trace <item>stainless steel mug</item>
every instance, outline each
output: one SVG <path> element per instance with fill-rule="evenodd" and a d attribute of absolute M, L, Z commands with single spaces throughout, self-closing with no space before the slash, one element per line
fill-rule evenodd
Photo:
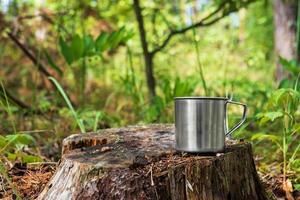
<path fill-rule="evenodd" d="M 227 98 L 217 97 L 177 97 L 175 100 L 175 123 L 176 145 L 176 150 L 188 152 L 211 153 L 223 152 L 225 147 L 225 137 L 237 129 L 242 125 L 246 118 L 247 106 L 241 103 L 232 101 Z M 227 107 L 228 103 L 243 106 L 243 115 L 241 119 L 233 128 L 228 131 L 227 118 Z"/>

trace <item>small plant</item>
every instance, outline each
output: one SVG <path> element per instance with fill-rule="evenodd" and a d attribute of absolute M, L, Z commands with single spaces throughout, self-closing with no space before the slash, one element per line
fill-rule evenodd
<path fill-rule="evenodd" d="M 170 78 L 164 77 L 159 78 L 160 84 L 161 85 L 160 90 L 161 94 L 156 96 L 153 101 L 153 102 L 148 108 L 146 111 L 145 119 L 149 122 L 169 122 L 174 118 L 170 117 L 172 116 L 171 112 L 173 109 L 173 101 L 174 97 L 187 96 L 191 96 L 194 92 L 195 89 L 197 85 L 197 81 L 198 80 L 194 79 L 187 78 L 187 80 L 183 80 L 178 77 L 177 76 L 173 82 L 168 79 Z"/>
<path fill-rule="evenodd" d="M 135 106 L 134 105 L 135 112 L 138 112 L 143 105 L 145 100 L 142 91 L 142 84 L 134 69 L 133 62 L 132 52 L 130 47 L 128 45 L 127 48 L 127 54 L 128 64 L 126 68 L 126 74 L 120 77 L 121 81 L 123 87 L 122 87 L 126 94 L 128 94 L 131 98 Z"/>
<path fill-rule="evenodd" d="M 283 58 L 280 57 L 279 60 L 283 68 L 289 75 L 285 78 L 279 83 L 279 88 L 293 88 L 295 85 L 295 89 L 298 91 L 300 91 L 300 84 L 298 84 L 298 82 L 300 74 L 300 67 L 299 63 L 295 60 L 287 60 Z"/>
<path fill-rule="evenodd" d="M 9 103 L 5 88 L 4 87 L 2 81 L 0 81 L 2 93 L 4 94 L 4 101 L 0 100 L 0 105 L 5 111 L 7 113 L 13 129 L 13 134 L 9 134 L 4 136 L 0 135 L 0 173 L 4 179 L 5 179 L 12 189 L 17 198 L 17 199 L 21 199 L 20 195 L 14 185 L 10 179 L 5 163 L 16 162 L 16 161 L 24 163 L 40 162 L 42 160 L 39 156 L 29 155 L 22 150 L 30 145 L 34 146 L 36 143 L 35 139 L 31 135 L 19 132 L 17 132 L 15 124 L 13 118 L 12 109 Z"/>
<path fill-rule="evenodd" d="M 11 180 L 9 176 L 6 168 L 2 161 L 0 159 L 0 175 L 4 176 L 3 177 L 8 183 L 11 187 L 13 192 L 16 196 L 18 200 L 21 199 L 21 198 L 18 191 L 17 190 L 14 185 L 11 181 Z"/>
<path fill-rule="evenodd" d="M 91 35 L 85 35 L 81 36 L 76 34 L 71 37 L 69 42 L 61 36 L 59 39 L 59 44 L 61 52 L 63 56 L 66 61 L 71 67 L 74 62 L 75 66 L 79 66 L 79 72 L 77 68 L 73 68 L 73 72 L 75 78 L 79 80 L 79 93 L 81 98 L 81 102 L 83 103 L 84 97 L 84 93 L 86 81 L 87 69 L 87 58 L 98 56 L 102 57 L 102 54 L 106 51 L 110 51 L 114 50 L 118 46 L 127 42 L 133 35 L 133 30 L 126 30 L 124 26 L 118 30 L 110 33 L 106 32 L 101 32 L 98 37 L 94 40 Z M 54 63 L 51 59 L 50 56 L 46 56 L 50 65 L 60 73 L 59 69 Z"/>
<path fill-rule="evenodd" d="M 5 88 L 4 87 L 2 82 L 0 80 L 1 88 L 5 98 L 5 102 L 1 101 L 0 102 L 1 107 L 6 111 L 10 120 L 12 128 L 13 128 L 13 134 L 10 134 L 3 136 L 0 135 L 0 155 L 4 157 L 5 156 L 9 160 L 14 161 L 18 159 L 20 159 L 21 162 L 26 163 L 34 162 L 42 160 L 38 157 L 36 156 L 26 155 L 28 154 L 22 152 L 22 149 L 27 146 L 36 144 L 35 140 L 31 135 L 19 132 L 16 129 L 12 114 L 12 110 L 7 97 Z"/>
<path fill-rule="evenodd" d="M 62 87 L 57 80 L 53 77 L 49 77 L 49 79 L 53 82 L 61 96 L 62 96 L 64 100 L 67 105 L 68 111 L 70 111 L 70 112 L 72 116 L 75 120 L 77 125 L 82 133 L 86 133 L 86 129 L 95 131 L 99 128 L 98 125 L 101 120 L 109 120 L 104 112 L 98 111 L 91 111 L 86 109 L 79 112 L 76 111 L 73 106 L 70 100 Z"/>
<path fill-rule="evenodd" d="M 300 93 L 294 89 L 290 88 L 282 88 L 273 92 L 268 102 L 267 112 L 260 113 L 256 116 L 260 121 L 260 125 L 268 124 L 268 129 L 273 128 L 278 131 L 276 133 L 272 133 L 266 132 L 253 135 L 252 140 L 268 140 L 272 142 L 277 145 L 278 149 L 282 155 L 282 162 L 281 166 L 283 173 L 283 187 L 287 193 L 287 196 L 290 191 L 289 187 L 290 183 L 288 172 L 294 172 L 295 183 L 300 177 L 296 175 L 299 174 L 300 163 L 299 150 L 300 150 L 299 135 L 300 127 L 299 116 L 297 116 L 298 107 L 300 102 Z M 296 84 L 295 88 L 298 86 Z"/>

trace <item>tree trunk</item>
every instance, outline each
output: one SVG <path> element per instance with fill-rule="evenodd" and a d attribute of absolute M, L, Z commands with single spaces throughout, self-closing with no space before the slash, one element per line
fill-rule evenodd
<path fill-rule="evenodd" d="M 150 125 L 148 126 L 138 126 L 116 129 L 109 129 L 94 133 L 72 135 L 63 141 L 63 154 L 62 159 L 56 172 L 38 199 L 109 199 L 160 199 L 165 200 L 169 199 L 176 200 L 195 199 L 208 200 L 212 199 L 261 200 L 268 199 L 264 189 L 261 184 L 256 171 L 252 156 L 251 145 L 248 143 L 232 141 L 227 142 L 225 153 L 214 156 L 202 156 L 195 154 L 176 153 L 173 148 L 174 142 L 174 125 Z"/>
<path fill-rule="evenodd" d="M 275 0 L 274 5 L 274 13 L 275 35 L 275 51 L 277 55 L 288 60 L 294 59 L 298 59 L 296 49 L 297 44 L 296 43 L 296 32 L 297 26 L 296 28 L 297 12 L 297 1 L 293 0 Z M 276 79 L 279 81 L 283 79 L 286 75 L 283 70 L 281 65 L 277 62 L 276 75 Z"/>
<path fill-rule="evenodd" d="M 147 82 L 147 86 L 149 91 L 150 97 L 152 98 L 156 95 L 155 88 L 155 79 L 153 73 L 153 55 L 149 52 L 148 45 L 146 37 L 145 27 L 144 26 L 144 22 L 142 14 L 142 10 L 140 6 L 139 0 L 134 0 L 134 9 L 136 17 L 138 24 L 139 31 L 143 52 L 145 64 L 145 70 Z"/>

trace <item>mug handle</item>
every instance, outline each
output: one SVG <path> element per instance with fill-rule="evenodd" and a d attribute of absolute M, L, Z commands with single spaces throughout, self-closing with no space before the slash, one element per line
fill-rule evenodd
<path fill-rule="evenodd" d="M 247 105 L 244 104 L 239 102 L 236 102 L 228 100 L 228 102 L 227 100 L 225 104 L 226 108 L 227 111 L 227 105 L 228 103 L 235 104 L 241 106 L 243 106 L 244 110 L 243 111 L 242 119 L 232 128 L 224 135 L 226 136 L 230 135 L 233 131 L 237 130 L 245 121 L 246 119 L 247 109 Z"/>

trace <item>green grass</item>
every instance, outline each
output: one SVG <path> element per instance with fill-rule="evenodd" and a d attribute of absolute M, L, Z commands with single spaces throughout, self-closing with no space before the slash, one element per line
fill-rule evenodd
<path fill-rule="evenodd" d="M 64 100 L 67 105 L 68 108 L 71 112 L 77 124 L 80 129 L 81 133 L 85 133 L 86 132 L 85 127 L 83 123 L 83 120 L 79 118 L 72 104 L 64 90 L 55 78 L 51 77 L 49 77 L 49 81 L 50 79 L 55 85 L 59 93 L 60 93 Z"/>

